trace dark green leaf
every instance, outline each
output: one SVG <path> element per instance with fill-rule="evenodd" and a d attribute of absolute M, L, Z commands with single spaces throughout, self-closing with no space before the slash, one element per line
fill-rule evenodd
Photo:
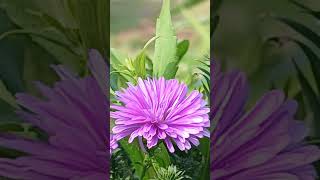
<path fill-rule="evenodd" d="M 164 144 L 162 143 L 158 145 L 159 146 L 155 148 L 152 152 L 152 153 L 151 157 L 155 159 L 160 167 L 162 167 L 167 168 L 170 164 L 170 157 L 168 153 L 168 151 Z"/>
<path fill-rule="evenodd" d="M 103 0 L 69 0 L 69 7 L 75 19 L 79 26 L 79 32 L 83 43 L 85 47 L 85 49 L 89 49 L 93 48 L 99 50 L 99 52 L 102 52 L 103 57 L 109 57 L 109 50 L 110 52 L 109 43 L 109 5 L 110 5 L 109 1 Z"/>
<path fill-rule="evenodd" d="M 188 40 L 184 40 L 180 42 L 179 42 L 177 46 L 177 57 L 179 61 L 180 61 L 187 52 L 189 47 L 189 42 Z"/>
<path fill-rule="evenodd" d="M 315 78 L 317 84 L 318 90 L 319 92 L 320 90 L 320 59 L 308 46 L 301 42 L 296 40 L 295 42 L 298 44 L 303 51 L 307 57 L 311 65 L 311 68 Z"/>
<path fill-rule="evenodd" d="M 128 143 L 128 139 L 125 139 L 119 142 L 121 146 L 128 155 L 132 163 L 135 170 L 136 175 L 139 177 L 141 176 L 143 168 L 143 166 L 138 163 L 140 163 L 144 161 L 144 154 L 141 150 L 139 146 L 137 138 L 136 140 L 135 140 L 130 144 Z"/>
<path fill-rule="evenodd" d="M 200 145 L 199 147 L 202 154 L 203 160 L 203 167 L 205 168 L 202 168 L 199 179 L 201 180 L 205 180 L 210 179 L 210 139 L 208 138 L 203 138 L 201 139 L 200 140 Z"/>
<path fill-rule="evenodd" d="M 320 13 L 319 11 L 315 11 L 301 3 L 295 0 L 289 0 L 289 1 L 298 7 L 304 10 L 305 10 L 306 13 L 310 14 L 315 17 L 315 18 L 320 19 Z"/>
<path fill-rule="evenodd" d="M 167 79 L 173 79 L 175 76 L 178 69 L 178 67 L 176 63 L 177 62 L 173 62 L 169 64 L 168 64 L 166 68 L 165 69 L 164 75 L 163 76 Z"/>
<path fill-rule="evenodd" d="M 26 37 L 16 36 L 12 36 L 7 38 L 0 41 L 0 55 L 2 60 L 0 62 L 0 77 L 3 82 L 8 90 L 12 93 L 20 92 L 25 89 L 24 84 L 22 78 L 23 73 L 24 57 L 23 59 L 24 53 L 24 48 L 26 44 Z M 0 34 L 10 30 L 16 28 L 16 26 L 12 24 L 10 20 L 2 10 L 0 12 L 0 21 L 2 22 L 0 25 Z"/>
<path fill-rule="evenodd" d="M 312 88 L 312 87 L 294 60 L 293 62 L 295 67 L 297 71 L 299 80 L 302 90 L 303 93 L 306 98 L 307 102 L 309 103 L 313 113 L 314 113 L 314 119 L 315 129 L 320 129 L 320 113 L 319 108 L 320 110 L 320 104 L 317 96 L 315 92 Z M 316 136 L 319 137 L 320 137 L 320 132 L 316 131 Z"/>
<path fill-rule="evenodd" d="M 3 122 L 16 122 L 20 121 L 20 117 L 19 119 L 15 112 L 16 109 L 6 102 L 1 99 L 0 100 L 0 123 Z"/>

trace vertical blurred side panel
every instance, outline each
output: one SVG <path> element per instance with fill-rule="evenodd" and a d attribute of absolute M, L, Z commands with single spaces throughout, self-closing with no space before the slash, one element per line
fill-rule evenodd
<path fill-rule="evenodd" d="M 110 41 L 109 36 L 110 4 L 109 0 L 54 0 L 44 1 L 32 0 L 28 1 L 10 0 L 0 0 L 0 7 L 0 79 L 0 179 L 46 180 L 71 179 L 109 179 L 110 144 L 109 85 L 109 59 Z"/>
<path fill-rule="evenodd" d="M 320 122 L 319 109 L 320 105 L 319 98 L 319 63 L 320 31 L 316 24 L 319 20 L 320 3 L 316 1 L 298 1 L 294 0 L 286 1 L 234 1 L 212 0 L 211 5 L 211 115 L 210 117 L 212 128 L 211 136 L 210 163 L 210 180 L 237 179 L 317 179 L 319 175 L 319 163 L 320 155 L 319 142 Z"/>

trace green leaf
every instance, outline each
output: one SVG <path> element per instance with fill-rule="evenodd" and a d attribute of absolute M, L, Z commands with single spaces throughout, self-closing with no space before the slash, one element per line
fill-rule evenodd
<path fill-rule="evenodd" d="M 174 78 L 178 69 L 178 67 L 175 62 L 172 62 L 170 63 L 166 66 L 165 71 L 163 76 L 167 79 L 171 79 Z"/>
<path fill-rule="evenodd" d="M 208 138 L 202 138 L 201 140 L 200 138 L 200 143 L 199 147 L 202 154 L 203 160 L 203 166 L 204 166 L 201 170 L 200 176 L 199 179 L 201 180 L 205 180 L 210 179 L 210 139 Z"/>
<path fill-rule="evenodd" d="M 295 116 L 296 119 L 305 119 L 307 113 L 306 111 L 306 107 L 305 102 L 303 97 L 303 93 L 300 91 L 293 97 L 294 101 L 295 99 L 299 105 L 296 113 Z"/>
<path fill-rule="evenodd" d="M 26 88 L 27 92 L 33 92 L 35 96 L 36 94 L 34 93 L 40 94 L 34 82 L 35 81 L 41 82 L 48 85 L 51 85 L 59 79 L 55 72 L 54 71 L 50 66 L 50 65 L 59 63 L 58 62 L 54 56 L 53 56 L 49 53 L 37 43 L 32 43 L 27 47 L 25 47 L 24 60 L 25 64 L 24 65 L 24 71 L 23 75 Z M 37 60 L 41 58 L 41 61 Z"/>
<path fill-rule="evenodd" d="M 162 143 L 161 143 L 150 153 L 151 155 L 151 157 L 155 159 L 160 167 L 162 167 L 167 168 L 170 164 L 170 157 L 168 153 L 168 151 L 164 144 Z"/>
<path fill-rule="evenodd" d="M 163 0 L 163 3 L 161 12 L 159 18 L 157 19 L 156 32 L 156 36 L 157 38 L 155 44 L 155 50 L 153 62 L 153 72 L 154 76 L 158 77 L 160 76 L 164 76 L 166 77 L 165 72 L 168 71 L 167 69 L 175 70 L 176 69 L 171 67 L 174 65 L 177 66 L 177 59 L 176 55 L 177 49 L 177 40 L 172 23 L 171 19 L 170 6 L 170 0 Z M 168 77 L 167 78 L 172 78 L 170 77 L 166 76 Z M 171 75 L 173 74 L 172 72 Z"/>
<path fill-rule="evenodd" d="M 110 52 L 111 58 L 111 62 L 110 60 L 111 66 L 114 71 L 111 71 L 111 74 L 113 74 L 113 72 L 116 72 L 122 76 L 126 81 L 127 82 L 134 82 L 135 80 L 133 76 L 133 73 L 132 75 L 129 68 L 128 70 L 126 59 L 127 59 L 125 55 L 122 54 L 122 53 L 115 49 L 111 48 Z"/>
<path fill-rule="evenodd" d="M 320 13 L 319 11 L 315 11 L 299 2 L 294 0 L 289 0 L 291 3 L 304 10 L 305 10 L 306 13 L 310 14 L 315 17 L 315 18 L 320 19 Z"/>
<path fill-rule="evenodd" d="M 179 42 L 177 46 L 177 56 L 179 63 L 183 57 L 187 52 L 189 48 L 189 44 L 190 44 L 188 40 L 184 40 L 180 42 Z"/>
<path fill-rule="evenodd" d="M 16 108 L 15 108 L 6 102 L 1 99 L 0 100 L 0 123 L 7 122 L 19 122 L 20 120 L 20 119 L 15 112 Z"/>
<path fill-rule="evenodd" d="M 0 132 L 7 132 L 18 131 L 22 132 L 20 131 L 24 131 L 24 129 L 20 124 L 16 123 L 12 123 L 8 122 L 9 123 L 0 123 Z"/>
<path fill-rule="evenodd" d="M 137 76 L 142 78 L 143 79 L 145 78 L 147 74 L 146 71 L 146 56 L 144 52 L 144 51 L 140 53 L 136 58 L 133 63 L 135 72 Z"/>
<path fill-rule="evenodd" d="M 103 0 L 69 0 L 69 7 L 79 27 L 79 33 L 85 50 L 93 48 L 98 50 L 102 53 L 103 57 L 109 57 L 109 50 L 110 52 L 109 43 L 109 19 L 110 21 L 109 12 L 109 5 L 110 5 L 109 1 Z"/>
<path fill-rule="evenodd" d="M 22 156 L 28 155 L 26 153 L 12 149 L 7 148 L 3 147 L 0 146 L 0 157 L 15 158 Z"/>
<path fill-rule="evenodd" d="M 86 56 L 82 52 L 82 59 L 80 56 L 79 47 L 75 47 L 70 41 L 70 39 L 75 38 L 69 32 L 70 28 L 76 28 L 75 23 L 70 13 L 68 12 L 64 2 L 60 0 L 53 2 L 46 2 L 35 0 L 31 0 L 27 2 L 23 2 L 18 0 L 3 0 L 1 3 L 1 8 L 5 10 L 12 21 L 18 26 L 15 30 L 7 31 L 2 37 L 10 35 L 11 36 L 15 34 L 25 35 L 29 35 L 33 41 L 37 43 L 45 49 L 55 57 L 62 63 L 66 64 L 73 68 L 76 72 L 80 72 L 79 59 L 84 61 Z"/>
<path fill-rule="evenodd" d="M 15 98 L 7 89 L 1 80 L 0 81 L 0 99 L 4 100 L 6 102 L 12 106 L 17 108 L 18 106 L 16 102 Z"/>
<path fill-rule="evenodd" d="M 309 104 L 311 109 L 314 114 L 314 121 L 315 129 L 320 129 L 320 113 L 319 108 L 320 110 L 320 104 L 317 96 L 315 92 L 312 88 L 312 87 L 294 60 L 293 62 L 295 67 L 297 71 L 299 80 L 302 90 L 303 93 L 306 98 L 306 99 Z M 317 137 L 320 137 L 320 132 L 318 131 L 315 132 Z"/>
<path fill-rule="evenodd" d="M 139 177 L 141 176 L 143 169 L 143 167 L 141 163 L 144 161 L 144 154 L 141 150 L 138 143 L 138 140 L 136 139 L 131 143 L 129 145 L 128 140 L 127 138 L 125 139 L 120 141 L 120 144 L 121 146 L 128 155 L 130 159 L 135 170 L 135 174 Z"/>
<path fill-rule="evenodd" d="M 111 62 L 110 62 L 112 66 L 113 66 L 115 70 L 122 70 L 124 65 L 125 65 L 125 62 L 126 56 L 122 54 L 122 53 L 117 50 L 113 48 L 112 47 L 110 51 L 111 55 L 110 53 L 111 58 Z"/>
<path fill-rule="evenodd" d="M 0 41 L 0 55 L 2 60 L 0 62 L 0 77 L 7 89 L 13 94 L 23 91 L 25 89 L 22 77 L 23 72 L 24 58 L 23 59 L 24 53 L 24 47 L 27 43 L 26 42 L 26 37 L 18 36 L 11 36 L 11 37 L 4 39 Z M 1 10 L 0 13 L 0 21 L 2 22 L 0 25 L 0 34 L 1 34 L 17 27 L 11 23 L 10 19 L 6 16 L 5 12 Z"/>
<path fill-rule="evenodd" d="M 303 51 L 307 57 L 311 65 L 311 68 L 315 78 L 318 89 L 319 92 L 320 90 L 320 70 L 319 72 L 320 66 L 320 59 L 308 46 L 301 42 L 297 40 L 293 41 L 296 42 Z"/>
<path fill-rule="evenodd" d="M 286 24 L 293 29 L 315 44 L 319 49 L 320 47 L 320 36 L 309 28 L 302 24 L 293 20 L 292 20 L 285 18 L 278 18 L 280 17 L 276 18 L 276 19 Z"/>

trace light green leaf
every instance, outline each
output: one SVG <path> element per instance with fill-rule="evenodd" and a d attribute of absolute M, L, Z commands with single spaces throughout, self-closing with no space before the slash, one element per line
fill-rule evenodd
<path fill-rule="evenodd" d="M 113 67 L 117 70 L 122 70 L 122 66 L 123 67 L 125 62 L 126 56 L 117 50 L 113 48 L 112 47 L 110 51 L 111 55 L 110 53 L 111 57 L 110 55 L 111 59 L 111 62 L 110 62 Z"/>
<path fill-rule="evenodd" d="M 146 56 L 144 52 L 144 51 L 140 53 L 136 58 L 133 63 L 134 69 L 137 76 L 142 78 L 143 80 L 146 76 Z"/>
<path fill-rule="evenodd" d="M 171 67 L 177 65 L 177 59 L 176 55 L 177 49 L 177 40 L 172 23 L 171 19 L 170 6 L 170 0 L 163 0 L 163 4 L 161 12 L 159 18 L 157 19 L 156 30 L 156 36 L 157 38 L 155 44 L 155 49 L 153 65 L 153 74 L 156 76 L 164 76 L 167 78 L 173 78 L 165 74 L 167 68 L 176 69 Z"/>

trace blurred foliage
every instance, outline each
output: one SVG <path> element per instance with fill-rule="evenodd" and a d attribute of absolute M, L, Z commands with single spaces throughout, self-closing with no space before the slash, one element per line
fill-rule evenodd
<path fill-rule="evenodd" d="M 40 81 L 46 84 L 51 85 L 59 79 L 50 67 L 52 64 L 63 64 L 81 75 L 87 74 L 87 70 L 86 66 L 88 49 L 93 48 L 99 49 L 107 58 L 109 51 L 109 2 L 104 0 L 47 0 L 49 1 L 35 0 L 24 1 L 16 0 L 0 0 L 0 55 L 2 59 L 0 63 L 0 131 L 14 134 L 28 138 L 34 138 L 47 140 L 47 135 L 39 129 L 23 122 L 16 114 L 15 111 L 23 107 L 18 106 L 15 100 L 15 93 L 26 92 L 40 97 L 39 92 L 35 89 L 34 82 Z M 18 152 L 0 147 L 0 156 L 13 157 L 24 155 L 24 153 Z"/>
<path fill-rule="evenodd" d="M 300 56 L 299 58 L 294 55 L 288 55 L 292 60 L 295 69 L 297 73 L 297 79 L 299 83 L 300 89 L 296 92 L 295 99 L 299 102 L 300 108 L 299 112 L 304 112 L 302 119 L 307 119 L 308 114 L 310 119 L 313 126 L 313 131 L 311 135 L 313 135 L 316 137 L 320 137 L 320 115 L 319 111 L 320 107 L 320 101 L 319 97 L 320 93 L 320 74 L 319 70 L 320 66 L 320 59 L 318 54 L 320 46 L 320 35 L 307 25 L 296 20 L 291 18 L 274 16 L 275 19 L 281 22 L 289 27 L 293 30 L 300 34 L 300 35 L 305 38 L 301 39 L 293 36 L 284 35 L 271 37 L 265 42 L 275 42 L 281 49 L 285 49 L 290 44 L 296 45 L 297 51 L 301 51 L 304 55 L 307 60 L 306 66 L 310 66 L 309 71 L 305 71 L 304 64 L 301 64 Z M 313 10 L 307 6 L 297 1 L 290 0 L 291 3 L 299 8 L 307 15 L 314 18 L 318 21 L 320 20 L 319 11 Z M 289 79 L 287 83 L 288 88 L 284 88 L 289 91 L 290 87 L 289 85 L 290 83 Z M 295 78 L 293 76 L 291 79 Z"/>

